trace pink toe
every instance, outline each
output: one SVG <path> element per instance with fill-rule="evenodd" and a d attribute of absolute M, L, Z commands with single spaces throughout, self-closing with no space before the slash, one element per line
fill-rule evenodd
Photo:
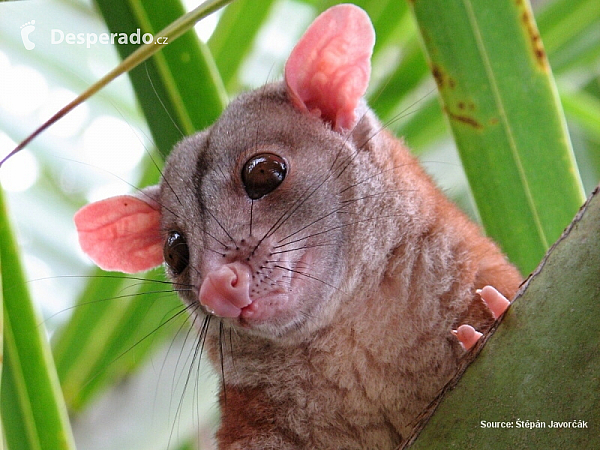
<path fill-rule="evenodd" d="M 475 345 L 482 335 L 483 334 L 475 330 L 472 326 L 462 324 L 458 329 L 453 331 L 453 333 L 457 338 L 465 350 L 469 350 Z"/>
<path fill-rule="evenodd" d="M 495 318 L 500 317 L 507 309 L 511 302 L 507 299 L 499 292 L 493 287 L 489 285 L 478 291 L 481 297 L 493 313 Z"/>

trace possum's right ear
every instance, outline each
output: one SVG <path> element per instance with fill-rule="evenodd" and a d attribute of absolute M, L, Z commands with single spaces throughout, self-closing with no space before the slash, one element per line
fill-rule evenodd
<path fill-rule="evenodd" d="M 158 185 L 144 190 L 139 197 L 128 195 L 114 197 L 89 204 L 82 208 L 75 214 L 74 219 L 78 233 L 81 249 L 100 267 L 106 270 L 133 273 L 145 271 L 158 266 L 163 263 L 163 241 L 160 231 L 160 207 L 154 200 L 158 191 Z"/>

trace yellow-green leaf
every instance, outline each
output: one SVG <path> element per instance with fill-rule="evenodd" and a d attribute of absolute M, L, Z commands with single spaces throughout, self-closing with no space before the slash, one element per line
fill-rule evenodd
<path fill-rule="evenodd" d="M 10 450 L 69 450 L 75 448 L 70 426 L 49 346 L 46 339 L 44 327 L 35 311 L 26 287 L 18 255 L 18 247 L 14 239 L 4 203 L 2 192 L 0 192 L 0 252 L 2 263 L 2 287 L 4 326 L 3 359 L 0 405 L 4 437 Z"/>
<path fill-rule="evenodd" d="M 487 231 L 525 274 L 532 270 L 548 248 L 558 237 L 584 199 L 583 191 L 558 95 L 547 59 L 529 4 L 527 0 L 413 0 L 412 4 L 433 73 L 441 95 L 444 111 L 451 126 L 480 216 Z"/>
<path fill-rule="evenodd" d="M 600 325 L 598 318 L 600 298 L 600 185 L 559 240 L 551 249 L 522 289 L 497 330 L 454 389 L 446 396 L 412 449 L 447 448 L 479 449 L 484 448 L 528 449 L 535 448 L 587 449 L 600 448 L 600 434 L 597 429 L 600 418 Z"/>

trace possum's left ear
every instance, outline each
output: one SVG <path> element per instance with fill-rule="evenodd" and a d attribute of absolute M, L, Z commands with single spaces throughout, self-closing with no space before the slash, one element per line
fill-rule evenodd
<path fill-rule="evenodd" d="M 163 241 L 160 231 L 160 207 L 153 199 L 158 190 L 158 186 L 143 190 L 140 198 L 129 195 L 117 196 L 89 204 L 82 208 L 75 214 L 74 218 L 82 250 L 102 269 L 130 273 L 142 272 L 158 266 L 163 263 Z"/>
<path fill-rule="evenodd" d="M 333 128 L 338 131 L 352 129 L 358 121 L 356 110 L 359 101 L 366 91 L 369 81 L 371 68 L 370 61 L 375 40 L 375 33 L 368 15 L 359 7 L 349 4 L 341 4 L 326 10 L 313 22 L 293 50 L 285 66 L 285 80 L 289 96 L 296 107 L 301 111 L 309 112 L 332 124 Z"/>

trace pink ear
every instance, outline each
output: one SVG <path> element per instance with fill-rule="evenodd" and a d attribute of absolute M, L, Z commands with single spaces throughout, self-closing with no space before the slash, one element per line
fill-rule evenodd
<path fill-rule="evenodd" d="M 156 206 L 132 196 L 125 195 L 110 198 L 87 205 L 78 211 L 74 218 L 79 235 L 79 241 L 82 249 L 98 266 L 106 270 L 113 270 L 128 273 L 134 273 L 148 270 L 163 263 L 163 241 L 160 234 L 160 213 Z"/>
<path fill-rule="evenodd" d="M 288 93 L 295 106 L 299 109 L 321 117 L 332 124 L 337 131 L 352 129 L 357 124 L 356 108 L 360 99 L 366 91 L 370 75 L 370 60 L 375 40 L 375 34 L 368 15 L 356 5 L 342 4 L 329 8 L 314 21 L 293 50 L 285 66 L 285 77 Z"/>

